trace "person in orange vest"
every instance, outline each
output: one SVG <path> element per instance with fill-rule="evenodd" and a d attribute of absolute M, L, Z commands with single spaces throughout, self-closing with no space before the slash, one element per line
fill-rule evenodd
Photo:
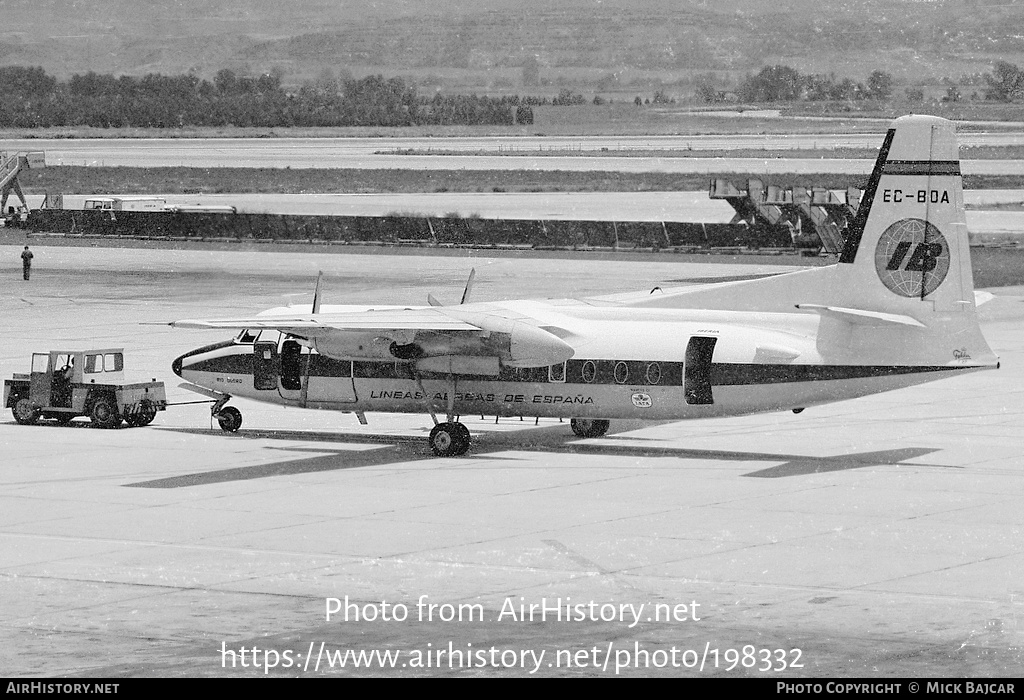
<path fill-rule="evenodd" d="M 29 250 L 29 246 L 26 245 L 21 255 L 23 263 L 23 276 L 24 280 L 29 280 L 33 255 L 33 253 Z"/>

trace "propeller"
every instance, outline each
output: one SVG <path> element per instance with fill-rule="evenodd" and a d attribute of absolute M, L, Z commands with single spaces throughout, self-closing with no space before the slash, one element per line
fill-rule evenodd
<path fill-rule="evenodd" d="M 459 303 L 460 305 L 468 303 L 470 297 L 475 276 L 475 267 L 470 272 L 462 297 Z M 432 295 L 428 293 L 427 298 L 428 304 L 433 307 L 438 307 L 445 305 Z"/>
<path fill-rule="evenodd" d="M 321 303 L 322 289 L 322 284 L 323 272 L 319 270 L 319 272 L 315 287 L 312 305 L 312 313 L 315 314 L 319 313 Z"/>

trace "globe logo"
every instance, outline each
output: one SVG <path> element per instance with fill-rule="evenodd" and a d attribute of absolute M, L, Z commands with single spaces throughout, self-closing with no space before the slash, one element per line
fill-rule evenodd
<path fill-rule="evenodd" d="M 875 255 L 875 265 L 878 276 L 888 289 L 898 295 L 910 298 L 923 298 L 937 289 L 948 273 L 950 262 L 949 245 L 939 230 L 932 224 L 918 218 L 906 218 L 898 221 L 889 226 L 882 234 L 877 245 Z"/>

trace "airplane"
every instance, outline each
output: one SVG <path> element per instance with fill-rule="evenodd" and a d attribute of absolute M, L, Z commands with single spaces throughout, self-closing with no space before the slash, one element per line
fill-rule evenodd
<path fill-rule="evenodd" d="M 216 400 L 211 410 L 225 432 L 238 431 L 242 413 L 226 403 L 234 396 L 277 404 L 355 413 L 364 425 L 366 412 L 428 413 L 433 420 L 428 446 L 441 458 L 466 453 L 472 438 L 459 416 L 474 415 L 569 418 L 573 432 L 582 439 L 604 436 L 612 419 L 682 420 L 803 409 L 1000 366 L 979 329 L 972 276 L 957 141 L 952 121 L 915 114 L 896 119 L 887 132 L 837 263 L 768 277 L 575 300 L 470 301 L 472 274 L 460 305 L 444 306 L 431 296 L 427 306 L 391 307 L 321 306 L 321 279 L 317 283 L 312 306 L 277 308 L 248 318 L 174 321 L 172 327 L 238 330 L 233 339 L 192 350 L 173 360 L 172 370 L 192 389 Z"/>

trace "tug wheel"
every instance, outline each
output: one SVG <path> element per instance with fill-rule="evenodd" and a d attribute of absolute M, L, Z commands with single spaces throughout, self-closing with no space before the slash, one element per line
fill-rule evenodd
<path fill-rule="evenodd" d="M 149 399 L 143 399 L 140 405 L 139 410 L 132 414 L 126 415 L 125 420 L 129 427 L 140 427 L 148 425 L 155 419 L 157 413 L 157 409 Z"/>
<path fill-rule="evenodd" d="M 108 429 L 118 427 L 121 422 L 121 417 L 118 413 L 111 399 L 107 397 L 100 397 L 95 400 L 90 411 L 90 417 L 93 427 Z"/>
<path fill-rule="evenodd" d="M 236 407 L 228 406 L 219 411 L 216 416 L 219 426 L 223 431 L 231 433 L 237 432 L 242 424 L 242 414 Z"/>
<path fill-rule="evenodd" d="M 17 423 L 24 425 L 34 424 L 40 416 L 39 410 L 34 407 L 28 398 L 20 398 L 12 408 L 12 413 Z"/>

